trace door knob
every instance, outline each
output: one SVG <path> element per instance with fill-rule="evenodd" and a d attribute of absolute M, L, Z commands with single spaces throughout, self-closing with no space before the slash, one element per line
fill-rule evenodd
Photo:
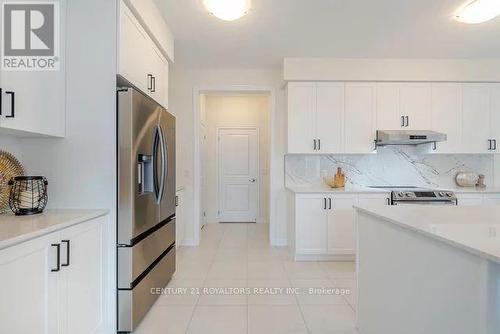
<path fill-rule="evenodd" d="M 249 180 L 251 183 L 255 183 L 257 180 L 254 178 Z"/>

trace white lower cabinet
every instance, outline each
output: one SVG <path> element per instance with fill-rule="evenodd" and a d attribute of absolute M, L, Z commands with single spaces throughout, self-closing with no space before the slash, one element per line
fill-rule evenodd
<path fill-rule="evenodd" d="M 295 212 L 296 228 L 296 253 L 301 254 L 326 254 L 328 247 L 328 237 L 327 233 L 328 225 L 327 196 L 320 194 L 297 195 Z"/>
<path fill-rule="evenodd" d="M 52 244 L 60 243 L 59 233 L 48 235 L 0 251 L 0 285 L 1 289 L 0 308 L 0 333 L 38 333 L 49 334 L 62 332 L 60 328 L 58 290 L 61 277 L 58 272 L 52 272 L 51 269 L 55 268 L 56 249 Z"/>
<path fill-rule="evenodd" d="M 2 296 L 0 300 L 0 333 L 44 333 L 48 334 L 61 333 L 102 333 L 106 331 L 104 312 L 105 289 L 104 222 L 106 218 L 102 217 L 10 247 L 0 251 L 0 285 L 2 289 Z"/>
<path fill-rule="evenodd" d="M 335 196 L 331 196 L 328 200 L 332 202 L 329 206 L 328 215 L 328 254 L 337 255 L 346 255 L 355 254 L 355 232 L 354 211 L 353 206 L 358 204 L 358 195 L 337 195 Z"/>
<path fill-rule="evenodd" d="M 461 193 L 456 194 L 458 201 L 458 206 L 470 206 L 491 205 L 500 205 L 500 193 L 495 193 Z"/>
<path fill-rule="evenodd" d="M 319 194 L 298 194 L 292 195 L 289 201 L 290 208 L 289 213 L 294 216 L 289 219 L 294 226 L 288 229 L 294 234 L 290 237 L 295 239 L 289 244 L 295 245 L 293 251 L 297 259 L 316 259 L 322 256 L 333 257 L 353 256 L 355 252 L 355 221 L 353 205 L 388 205 L 388 194 L 360 194 L 356 193 L 342 194 Z"/>

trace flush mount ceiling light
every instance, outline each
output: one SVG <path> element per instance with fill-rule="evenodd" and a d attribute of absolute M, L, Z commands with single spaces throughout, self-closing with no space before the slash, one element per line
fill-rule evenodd
<path fill-rule="evenodd" d="M 251 7 L 251 0 L 203 0 L 204 5 L 209 12 L 220 19 L 227 21 L 231 21 L 236 20 L 242 17 L 247 14 Z"/>
<path fill-rule="evenodd" d="M 500 0 L 476 0 L 469 3 L 461 8 L 456 15 L 456 20 L 465 23 L 473 24 L 482 23 L 490 20 L 500 15 Z"/>

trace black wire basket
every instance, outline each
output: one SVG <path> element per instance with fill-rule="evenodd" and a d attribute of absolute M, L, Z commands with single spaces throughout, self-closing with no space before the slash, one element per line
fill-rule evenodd
<path fill-rule="evenodd" d="M 12 211 L 17 215 L 30 215 L 42 213 L 46 206 L 48 201 L 47 187 L 48 183 L 45 177 L 41 176 L 20 176 L 12 178 L 9 182 L 11 189 L 10 190 L 9 205 Z"/>

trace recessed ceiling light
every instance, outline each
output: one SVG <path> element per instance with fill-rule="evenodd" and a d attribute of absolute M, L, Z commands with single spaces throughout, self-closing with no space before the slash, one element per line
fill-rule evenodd
<path fill-rule="evenodd" d="M 210 13 L 219 18 L 223 20 L 230 21 L 236 20 L 242 17 L 247 14 L 251 7 L 251 0 L 204 0 L 204 4 L 206 8 Z"/>
<path fill-rule="evenodd" d="M 470 3 L 469 3 L 461 8 L 456 15 L 456 19 L 461 22 L 466 23 L 473 24 L 482 23 L 490 20 L 500 15 L 500 0 L 476 0 Z"/>

